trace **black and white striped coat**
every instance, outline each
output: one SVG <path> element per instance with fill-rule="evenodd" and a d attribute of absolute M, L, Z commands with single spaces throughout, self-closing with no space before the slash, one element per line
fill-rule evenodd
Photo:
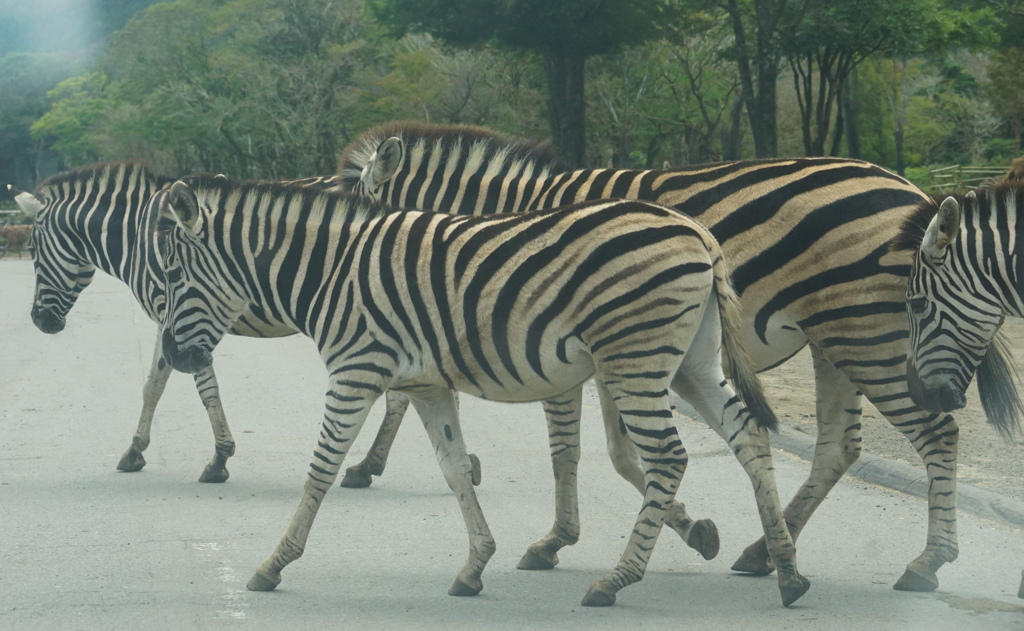
<path fill-rule="evenodd" d="M 905 291 L 911 256 L 888 248 L 906 214 L 929 197 L 905 179 L 867 162 L 836 158 L 798 158 L 697 165 L 668 170 L 587 169 L 565 172 L 547 145 L 505 137 L 483 128 L 394 123 L 367 132 L 348 147 L 339 167 L 346 188 L 395 206 L 467 214 L 518 212 L 608 197 L 648 200 L 676 208 L 703 223 L 718 240 L 733 271 L 733 282 L 743 304 L 745 345 L 759 371 L 776 367 L 810 344 L 816 378 L 818 441 L 810 474 L 786 508 L 786 519 L 795 538 L 838 480 L 859 457 L 864 397 L 910 440 L 922 458 L 929 478 L 928 531 L 925 548 L 896 583 L 897 589 L 930 590 L 938 587 L 937 569 L 958 556 L 955 503 L 957 426 L 951 414 L 924 411 L 914 404 L 907 389 Z M 762 540 L 748 547 L 732 569 L 758 574 L 770 573 L 774 567 Z M 390 436 L 381 436 L 365 462 L 352 473 L 364 483 L 382 469 Z M 397 427 L 396 414 L 386 419 L 386 432 Z"/>
<path fill-rule="evenodd" d="M 34 220 L 29 246 L 35 265 L 36 288 L 31 314 L 34 324 L 45 333 L 60 333 L 80 293 L 88 287 L 97 268 L 119 279 L 128 286 L 147 315 L 158 324 L 164 318 L 164 286 L 162 274 L 157 273 L 152 238 L 154 216 L 143 211 L 174 179 L 155 175 L 139 163 L 102 163 L 55 175 L 41 184 L 33 195 L 9 187 L 22 210 Z M 216 376 L 212 367 L 195 375 L 196 387 L 206 408 L 215 440 L 214 455 L 198 479 L 203 482 L 224 482 L 229 476 L 225 463 L 236 447 L 222 406 Z M 140 471 L 146 464 L 143 454 L 149 444 L 154 413 L 171 371 L 159 354 L 159 339 L 143 392 L 143 407 L 132 443 L 119 460 L 118 471 Z M 295 330 L 252 308 L 234 324 L 231 333 L 250 337 L 275 337 L 294 334 Z M 292 184 L 320 190 L 338 185 L 336 177 L 294 180 Z"/>
<path fill-rule="evenodd" d="M 768 543 L 778 567 L 782 601 L 788 605 L 810 586 L 795 568 L 795 553 L 778 500 L 765 427 L 775 423 L 736 336 L 739 314 L 717 243 L 702 226 L 668 208 L 634 201 L 603 201 L 549 211 L 483 218 L 416 212 L 392 212 L 369 200 L 268 185 L 235 186 L 222 180 L 192 179 L 174 184 L 161 206 L 160 254 L 168 282 L 168 313 L 164 339 L 165 355 L 175 368 L 192 372 L 207 367 L 216 344 L 250 302 L 314 339 L 330 375 L 324 419 L 298 510 L 275 552 L 258 568 L 248 587 L 254 590 L 274 589 L 285 566 L 300 556 L 314 518 L 372 404 L 386 390 L 399 390 L 411 398 L 431 436 L 443 473 L 459 501 L 470 538 L 470 558 L 449 593 L 473 595 L 482 589 L 481 572 L 495 547 L 471 485 L 470 463 L 461 437 L 452 389 L 499 401 L 526 401 L 578 395 L 583 382 L 593 375 L 609 395 L 604 402 L 640 453 L 644 482 L 644 502 L 625 552 L 616 568 L 593 584 L 583 604 L 610 605 L 619 589 L 640 580 L 688 460 L 672 422 L 670 387 L 716 423 L 751 477 Z M 721 349 L 731 361 L 742 401 L 723 376 Z"/>
<path fill-rule="evenodd" d="M 1021 243 L 1024 238 L 1024 187 L 1019 180 L 944 198 L 940 205 L 937 200 L 921 204 L 906 220 L 892 248 L 915 253 L 907 285 L 907 312 L 910 324 L 909 347 L 907 362 L 908 386 L 915 403 L 936 413 L 949 412 L 966 406 L 966 389 L 977 373 L 979 396 L 990 423 L 1009 440 L 1017 436 L 1024 409 L 1017 387 L 1018 370 L 999 331 L 1005 317 L 1024 317 L 1024 260 Z M 1024 599 L 1024 574 L 1017 595 Z"/>

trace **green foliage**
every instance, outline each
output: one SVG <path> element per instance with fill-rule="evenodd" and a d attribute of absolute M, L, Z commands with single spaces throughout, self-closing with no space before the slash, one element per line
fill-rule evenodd
<path fill-rule="evenodd" d="M 51 145 L 53 149 L 60 152 L 69 164 L 81 164 L 99 159 L 95 141 L 91 137 L 91 131 L 110 107 L 111 101 L 107 94 L 110 82 L 105 75 L 98 73 L 87 73 L 65 80 L 46 94 L 53 103 L 51 109 L 31 126 L 30 131 L 36 139 L 52 139 Z"/>
<path fill-rule="evenodd" d="M 606 53 L 624 46 L 635 45 L 655 37 L 661 24 L 671 24 L 681 16 L 677 3 L 664 0 L 637 1 L 633 0 L 369 0 L 375 15 L 398 36 L 410 31 L 426 31 L 451 42 L 463 45 L 475 44 L 494 39 L 514 47 L 540 51 L 570 52 L 585 56 Z"/>

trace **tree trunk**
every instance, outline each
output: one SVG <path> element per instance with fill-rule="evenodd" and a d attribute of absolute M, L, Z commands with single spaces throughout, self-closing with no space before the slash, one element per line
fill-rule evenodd
<path fill-rule="evenodd" d="M 896 158 L 896 170 L 899 175 L 903 176 L 905 173 L 904 138 L 904 132 L 901 124 L 898 123 L 894 131 L 894 139 Z"/>
<path fill-rule="evenodd" d="M 726 161 L 731 161 L 740 160 L 742 156 L 742 116 L 744 99 L 742 94 L 734 100 L 730 108 L 729 115 L 729 124 L 723 128 L 721 136 L 722 155 L 722 159 Z"/>
<path fill-rule="evenodd" d="M 861 159 L 862 153 L 859 120 L 860 104 L 858 73 L 856 66 L 852 71 L 844 89 L 841 94 L 841 106 L 844 112 L 847 151 L 850 158 Z"/>
<path fill-rule="evenodd" d="M 548 82 L 549 96 L 548 104 L 549 118 L 553 142 L 564 162 L 571 168 L 579 168 L 585 165 L 585 109 L 584 84 L 585 56 L 581 54 L 550 50 L 544 53 L 544 66 Z"/>

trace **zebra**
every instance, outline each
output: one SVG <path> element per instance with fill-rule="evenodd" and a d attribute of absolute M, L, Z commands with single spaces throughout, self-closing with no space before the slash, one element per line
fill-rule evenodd
<path fill-rule="evenodd" d="M 69 312 L 98 267 L 126 283 L 151 319 L 162 322 L 164 309 L 164 280 L 153 265 L 152 214 L 145 209 L 175 180 L 154 175 L 140 163 L 102 163 L 53 176 L 39 187 L 36 196 L 10 188 L 22 209 L 34 220 L 30 248 L 36 267 L 36 289 L 32 317 L 38 329 L 53 334 L 62 330 Z M 578 540 L 580 530 L 574 475 L 564 463 L 578 449 L 577 432 L 581 403 L 574 399 L 556 398 L 543 402 L 551 433 L 552 462 L 556 475 L 556 522 L 549 534 L 528 547 L 519 564 L 520 569 L 548 569 L 558 564 L 557 550 Z M 198 479 L 202 482 L 223 482 L 229 478 L 226 462 L 236 447 L 221 404 L 216 376 L 212 367 L 195 375 L 196 385 L 209 416 L 215 440 L 215 454 Z M 158 337 L 150 372 L 143 389 L 143 409 L 132 443 L 117 465 L 118 471 L 140 471 L 146 463 L 142 453 L 149 444 L 154 411 L 172 370 L 162 358 Z M 707 560 L 715 557 L 720 549 L 717 528 L 710 519 L 692 520 L 681 503 L 675 501 L 668 511 L 666 524 Z M 253 337 L 282 337 L 298 332 L 255 307 L 233 325 L 232 333 Z M 616 455 L 618 472 L 642 493 L 644 477 L 635 456 L 627 459 Z M 284 182 L 314 190 L 330 190 L 339 185 L 339 176 L 325 176 Z M 404 413 L 409 399 L 389 391 L 387 408 Z M 618 417 L 605 418 L 607 432 L 614 440 L 619 432 Z M 480 465 L 476 455 L 470 454 L 475 484 L 480 482 Z"/>
<path fill-rule="evenodd" d="M 891 247 L 915 254 L 906 289 L 907 310 L 910 326 L 907 372 L 909 390 L 916 404 L 933 412 L 949 412 L 966 406 L 966 388 L 977 373 L 980 399 L 990 422 L 1007 440 L 1016 437 L 1024 411 L 1017 387 L 1016 365 L 1012 362 L 1001 327 L 1006 317 L 1024 317 L 1024 287 L 1021 280 L 1020 245 L 1024 191 L 1024 182 L 1015 180 L 944 198 L 940 205 L 936 199 L 922 204 L 908 215 Z M 1024 572 L 1017 595 L 1024 599 Z"/>
<path fill-rule="evenodd" d="M 139 162 L 99 163 L 53 176 L 38 186 L 35 195 L 7 186 L 22 211 L 34 221 L 28 245 L 35 266 L 36 286 L 31 318 L 43 333 L 54 334 L 64 330 L 67 316 L 80 295 L 90 284 L 97 268 L 126 283 L 148 316 L 158 323 L 163 318 L 164 293 L 162 276 L 155 273 L 151 236 L 153 226 L 145 223 L 144 206 L 175 179 L 156 175 Z M 227 459 L 234 454 L 235 444 L 222 407 L 217 379 L 212 367 L 195 375 L 196 387 L 208 414 L 215 440 L 214 456 L 200 475 L 199 482 L 216 483 L 228 480 Z M 143 455 L 149 444 L 154 413 L 171 371 L 161 357 L 159 342 L 143 390 L 143 408 L 131 444 L 118 461 L 117 471 L 138 472 L 147 464 Z M 256 337 L 280 337 L 297 332 L 253 309 L 239 319 L 231 333 Z M 320 190 L 338 186 L 339 177 L 329 176 L 289 181 L 295 184 Z"/>
<path fill-rule="evenodd" d="M 777 425 L 738 338 L 739 309 L 718 244 L 704 227 L 668 208 L 635 201 L 600 201 L 547 211 L 481 218 L 412 211 L 396 212 L 371 200 L 271 184 L 238 184 L 198 177 L 176 182 L 159 204 L 158 250 L 168 287 L 163 354 L 173 368 L 191 373 L 210 366 L 212 352 L 233 321 L 251 302 L 315 340 L 330 377 L 323 420 L 298 508 L 284 537 L 247 583 L 250 591 L 274 590 L 284 567 L 301 556 L 313 520 L 372 404 L 386 390 L 400 391 L 411 399 L 427 429 L 445 478 L 459 501 L 470 539 L 470 556 L 448 593 L 465 597 L 482 591 L 481 572 L 496 547 L 476 499 L 452 390 L 502 402 L 580 397 L 582 383 L 595 374 L 607 396 L 602 397 L 642 456 L 645 500 L 619 564 L 593 584 L 582 602 L 588 606 L 612 605 L 619 590 L 640 580 L 688 460 L 672 421 L 669 387 L 686 398 L 716 424 L 751 478 L 769 548 L 779 568 L 779 592 L 787 607 L 809 589 L 809 582 L 796 571 L 795 548 L 781 515 L 766 430 Z M 724 378 L 721 353 L 728 355 L 740 396 Z"/>
<path fill-rule="evenodd" d="M 929 197 L 905 179 L 868 162 L 837 158 L 798 158 L 704 164 L 666 170 L 583 169 L 567 173 L 547 144 L 506 137 L 485 128 L 397 122 L 369 130 L 348 145 L 339 162 L 342 188 L 398 207 L 481 215 L 543 209 L 592 199 L 618 197 L 652 201 L 676 208 L 707 226 L 722 246 L 743 304 L 745 343 L 758 370 L 776 368 L 809 344 L 815 370 L 818 436 L 811 473 L 785 509 L 786 520 L 795 539 L 828 493 L 858 458 L 861 450 L 861 416 L 864 396 L 911 441 L 924 463 L 929 479 L 928 533 L 924 550 L 911 562 L 894 586 L 898 590 L 929 591 L 938 587 L 937 569 L 959 555 L 955 513 L 957 425 L 948 413 L 925 411 L 914 404 L 907 390 L 905 292 L 911 261 L 908 253 L 888 250 L 905 214 Z M 746 548 L 731 569 L 761 576 L 774 570 L 763 538 Z M 382 471 L 390 436 L 379 436 L 366 460 L 350 470 L 357 486 Z M 381 430 L 394 433 L 401 418 L 392 414 Z"/>

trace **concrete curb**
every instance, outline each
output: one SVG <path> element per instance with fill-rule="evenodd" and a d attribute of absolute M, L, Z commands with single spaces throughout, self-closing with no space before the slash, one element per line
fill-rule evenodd
<path fill-rule="evenodd" d="M 919 467 L 862 452 L 857 462 L 852 465 L 847 474 L 863 481 L 921 498 L 928 498 L 928 480 L 923 465 Z M 984 489 L 960 482 L 957 486 L 957 510 L 999 522 L 1013 528 L 1024 528 L 1024 502 Z M 816 437 L 783 425 L 779 432 L 770 436 L 772 446 L 799 457 L 809 462 L 813 460 Z M 679 412 L 697 419 L 701 417 L 686 403 L 673 394 L 673 404 Z"/>
<path fill-rule="evenodd" d="M 862 452 L 857 462 L 852 465 L 847 474 L 864 481 L 922 498 L 928 498 L 928 479 L 923 467 L 917 467 L 871 454 Z M 969 484 L 957 483 L 957 510 L 1003 523 L 1013 528 L 1024 528 L 1024 502 L 1017 500 Z M 814 437 L 792 428 L 783 426 L 779 433 L 771 436 L 771 445 L 808 461 L 812 461 L 816 442 Z"/>

